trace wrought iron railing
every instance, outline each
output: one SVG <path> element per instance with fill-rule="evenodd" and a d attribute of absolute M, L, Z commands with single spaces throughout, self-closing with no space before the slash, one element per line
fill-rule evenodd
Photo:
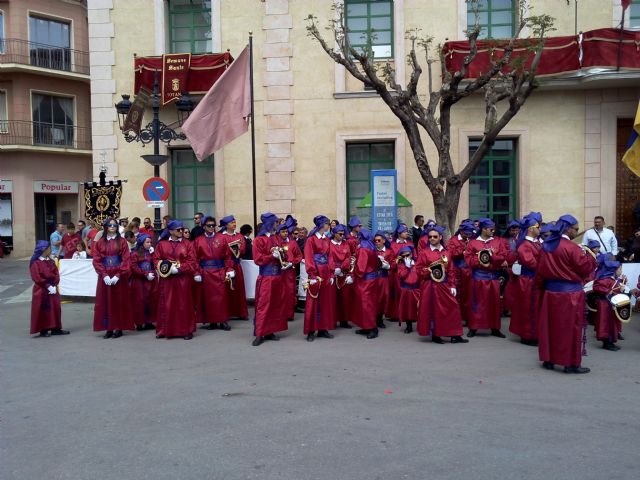
<path fill-rule="evenodd" d="M 89 52 L 37 43 L 19 39 L 10 38 L 0 39 L 0 63 L 14 63 L 56 70 L 89 75 Z"/>
<path fill-rule="evenodd" d="M 0 121 L 0 145 L 20 145 L 41 146 L 61 148 L 87 150 L 91 150 L 91 129 L 86 127 L 79 127 L 70 125 L 50 123 L 13 120 Z"/>

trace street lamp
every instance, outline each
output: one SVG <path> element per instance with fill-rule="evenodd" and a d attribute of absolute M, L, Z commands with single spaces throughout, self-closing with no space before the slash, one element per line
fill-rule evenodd
<path fill-rule="evenodd" d="M 185 133 L 179 133 L 159 120 L 160 102 L 160 95 L 158 77 L 158 72 L 154 72 L 154 80 L 153 93 L 151 97 L 151 103 L 153 114 L 153 120 L 137 132 L 130 130 L 123 132 L 125 140 L 129 143 L 136 141 L 145 145 L 153 142 L 153 154 L 140 156 L 154 167 L 154 177 L 160 177 L 160 166 L 168 160 L 168 155 L 160 155 L 159 146 L 160 141 L 168 145 L 173 141 L 186 139 Z M 194 108 L 194 103 L 188 93 L 183 93 L 181 97 L 175 104 L 178 111 L 178 123 L 180 127 Z M 115 104 L 120 130 L 124 128 L 125 121 L 132 107 L 129 94 L 123 94 L 121 101 Z M 154 228 L 158 233 L 161 227 L 160 208 L 154 208 Z"/>

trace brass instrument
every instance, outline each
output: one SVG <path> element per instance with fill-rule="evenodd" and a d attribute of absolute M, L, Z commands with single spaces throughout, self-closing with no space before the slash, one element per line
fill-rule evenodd
<path fill-rule="evenodd" d="M 288 264 L 287 257 L 288 246 L 284 246 L 280 247 L 276 246 L 272 247 L 271 251 L 272 253 L 277 250 L 280 253 L 279 258 L 280 264 L 282 268 L 286 268 L 287 264 Z"/>
<path fill-rule="evenodd" d="M 448 259 L 446 255 L 441 255 L 441 258 L 433 262 L 425 268 L 430 274 L 432 280 L 438 283 L 445 281 L 446 268 L 448 264 Z"/>
<path fill-rule="evenodd" d="M 354 255 L 353 254 L 350 258 L 350 266 L 349 273 L 351 274 L 354 272 L 356 263 L 356 256 Z"/>
<path fill-rule="evenodd" d="M 581 245 L 582 248 L 585 253 L 589 253 L 594 259 L 597 259 L 597 255 L 589 248 L 585 245 Z"/>
<path fill-rule="evenodd" d="M 225 276 L 225 282 L 229 284 L 229 287 L 231 291 L 235 290 L 234 285 L 234 278 L 228 277 L 230 276 Z"/>
<path fill-rule="evenodd" d="M 302 285 L 304 289 L 309 295 L 312 298 L 317 299 L 319 295 L 322 279 L 321 277 L 317 277 L 316 279 L 318 283 L 318 289 L 316 294 L 315 295 L 311 292 L 311 288 L 310 279 L 305 280 Z"/>
<path fill-rule="evenodd" d="M 176 261 L 166 260 L 159 260 L 156 265 L 156 269 L 159 276 L 163 278 L 168 278 L 171 274 L 171 270 L 173 266 L 180 269 L 180 262 Z"/>
<path fill-rule="evenodd" d="M 485 267 L 489 267 L 491 264 L 491 258 L 493 254 L 493 249 L 491 248 L 487 248 L 489 249 L 483 249 L 478 252 L 477 257 L 478 255 L 478 260 L 481 266 Z"/>
<path fill-rule="evenodd" d="M 240 250 L 241 245 L 242 241 L 241 239 L 237 239 L 232 241 L 228 243 L 228 245 L 236 259 L 240 258 L 241 251 Z"/>

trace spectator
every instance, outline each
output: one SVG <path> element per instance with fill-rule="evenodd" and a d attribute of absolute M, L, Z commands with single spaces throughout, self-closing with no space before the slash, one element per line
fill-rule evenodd
<path fill-rule="evenodd" d="M 57 223 L 56 228 L 50 236 L 51 254 L 55 257 L 60 257 L 63 253 L 61 246 L 62 246 L 63 233 L 65 226 L 61 223 Z"/>
<path fill-rule="evenodd" d="M 594 219 L 594 227 L 585 232 L 582 239 L 582 244 L 587 245 L 592 240 L 597 240 L 600 244 L 602 253 L 611 254 L 615 256 L 618 254 L 618 243 L 613 231 L 605 227 L 605 219 L 601 216 L 596 216 Z"/>
<path fill-rule="evenodd" d="M 252 226 L 245 224 L 240 228 L 240 232 L 243 236 L 245 240 L 245 254 L 240 258 L 247 260 L 253 260 L 252 251 L 252 240 L 250 236 L 253 232 Z"/>
<path fill-rule="evenodd" d="M 200 236 L 204 235 L 204 229 L 202 225 L 202 221 L 205 215 L 201 212 L 197 212 L 194 216 L 194 222 L 195 226 L 190 233 L 190 240 L 194 240 Z M 215 218 L 212 218 L 215 224 Z"/>
<path fill-rule="evenodd" d="M 153 241 L 154 233 L 153 226 L 150 218 L 149 217 L 145 217 L 143 222 L 143 226 L 139 229 L 139 233 L 141 234 L 145 234 L 149 235 L 152 239 Z"/>
<path fill-rule="evenodd" d="M 119 234 L 123 236 L 126 229 L 129 223 L 128 217 L 123 217 L 119 219 Z"/>
<path fill-rule="evenodd" d="M 136 246 L 136 237 L 133 231 L 132 231 L 128 229 L 125 232 L 124 237 L 128 244 L 130 252 L 135 250 Z"/>
<path fill-rule="evenodd" d="M 302 252 L 303 250 L 304 252 L 304 247 L 306 243 L 308 232 L 307 228 L 305 227 L 300 227 L 298 233 L 298 235 L 296 241 Z"/>
<path fill-rule="evenodd" d="M 423 232 L 424 219 L 424 215 L 416 215 L 414 218 L 414 226 L 410 229 L 410 233 L 412 240 L 414 246 L 417 246 Z"/>
<path fill-rule="evenodd" d="M 336 219 L 332 219 L 330 223 L 330 232 L 340 223 L 339 220 Z"/>
<path fill-rule="evenodd" d="M 78 242 L 76 245 L 76 250 L 73 254 L 72 259 L 86 259 L 87 257 L 87 253 L 83 242 Z"/>
<path fill-rule="evenodd" d="M 86 242 L 87 257 L 91 257 L 92 255 L 92 251 L 93 243 L 97 240 L 96 236 L 100 230 L 96 227 L 94 222 L 89 232 L 87 234 L 85 244 Z"/>
<path fill-rule="evenodd" d="M 75 231 L 75 225 L 70 222 L 67 226 L 67 232 L 65 232 L 61 241 L 62 251 L 62 257 L 67 259 L 71 258 L 76 250 L 76 244 L 82 242 L 81 234 Z"/>
<path fill-rule="evenodd" d="M 640 262 L 640 227 L 637 227 L 633 235 L 625 241 L 624 249 L 620 249 L 621 251 L 618 257 L 621 261 L 628 262 Z"/>
<path fill-rule="evenodd" d="M 162 217 L 161 227 L 163 230 L 167 228 L 168 223 L 171 219 L 172 218 L 168 215 L 166 215 Z"/>

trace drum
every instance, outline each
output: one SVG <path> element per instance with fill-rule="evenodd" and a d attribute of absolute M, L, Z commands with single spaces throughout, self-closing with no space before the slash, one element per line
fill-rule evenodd
<path fill-rule="evenodd" d="M 518 276 L 521 275 L 522 267 L 518 262 L 516 262 L 512 265 L 511 270 L 513 274 Z"/>
<path fill-rule="evenodd" d="M 623 323 L 629 323 L 631 319 L 631 301 L 629 295 L 622 293 L 611 295 L 607 297 L 607 298 L 612 307 L 614 311 L 615 317 Z"/>

